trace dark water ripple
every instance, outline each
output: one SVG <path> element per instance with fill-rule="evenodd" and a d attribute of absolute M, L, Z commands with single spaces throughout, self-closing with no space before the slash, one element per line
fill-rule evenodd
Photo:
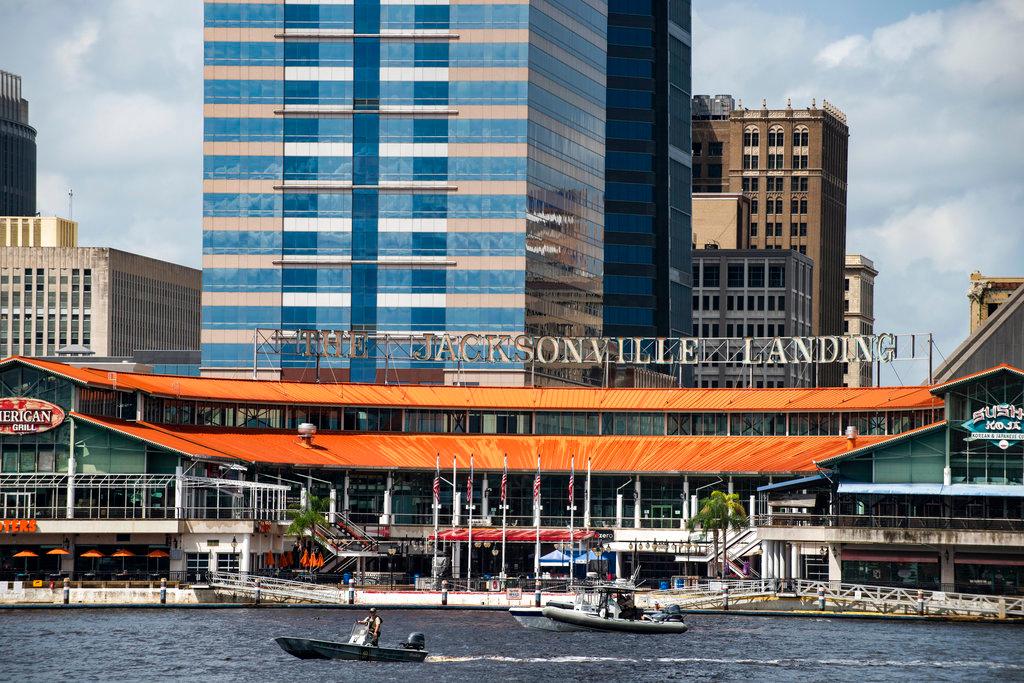
<path fill-rule="evenodd" d="M 392 681 L 535 680 L 592 681 L 711 679 L 793 681 L 1024 681 L 1024 628 L 1014 626 L 697 615 L 687 617 L 692 630 L 685 635 L 649 637 L 629 634 L 547 633 L 522 629 L 504 612 L 383 611 L 385 643 L 395 643 L 411 631 L 424 631 L 432 657 L 425 664 L 301 661 L 284 654 L 271 640 L 276 635 L 295 635 L 344 640 L 356 615 L 350 611 L 291 609 L 257 610 L 106 610 L 0 611 L 0 681 L 318 681 L 383 680 Z"/>

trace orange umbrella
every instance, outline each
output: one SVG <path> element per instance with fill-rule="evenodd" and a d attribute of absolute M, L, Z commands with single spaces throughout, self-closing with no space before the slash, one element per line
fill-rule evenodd
<path fill-rule="evenodd" d="M 55 548 L 50 550 L 45 554 L 50 555 L 58 555 L 62 556 L 71 555 L 71 552 L 65 549 L 61 548 Z"/>
<path fill-rule="evenodd" d="M 150 551 L 147 555 L 147 557 L 154 558 L 169 558 L 170 556 L 168 552 L 160 549 Z"/>
<path fill-rule="evenodd" d="M 88 550 L 80 555 L 80 557 L 87 558 L 91 558 L 95 559 L 104 557 L 104 555 L 97 550 Z"/>
<path fill-rule="evenodd" d="M 31 558 L 39 557 L 38 553 L 28 550 L 23 550 L 13 555 L 13 557 L 18 558 L 28 558 L 33 557 Z"/>
<path fill-rule="evenodd" d="M 299 565 L 304 568 L 308 566 L 309 560 L 309 556 L 307 551 L 304 549 L 299 561 Z"/>
<path fill-rule="evenodd" d="M 125 549 L 119 549 L 112 554 L 112 557 L 131 557 L 135 555 L 134 553 Z"/>

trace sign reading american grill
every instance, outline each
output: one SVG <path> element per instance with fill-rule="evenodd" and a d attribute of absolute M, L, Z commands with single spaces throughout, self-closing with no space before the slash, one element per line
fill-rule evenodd
<path fill-rule="evenodd" d="M 48 402 L 34 399 L 16 397 L 0 398 L 0 434 L 19 434 L 44 432 L 57 427 L 62 423 L 65 417 L 65 411 L 58 406 Z"/>

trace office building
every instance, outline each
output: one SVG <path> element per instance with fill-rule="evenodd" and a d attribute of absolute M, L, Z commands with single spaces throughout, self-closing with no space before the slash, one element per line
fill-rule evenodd
<path fill-rule="evenodd" d="M 0 246 L 29 247 L 70 247 L 77 246 L 78 236 L 78 222 L 57 216 L 0 216 Z"/>
<path fill-rule="evenodd" d="M 413 363 L 378 338 L 432 332 L 599 336 L 602 326 L 605 90 L 607 7 L 603 0 L 560 2 L 548 0 L 501 4 L 428 3 L 404 4 L 356 0 L 331 4 L 211 2 L 205 4 L 203 368 L 210 375 L 252 377 L 256 328 L 343 330 L 375 337 L 368 359 L 312 359 L 265 352 L 257 355 L 260 377 L 312 378 L 315 365 L 322 380 L 379 381 L 389 371 L 406 381 L 520 384 L 530 380 L 521 363 L 509 363 L 474 374 L 449 362 Z M 535 381 L 582 381 L 568 370 L 553 376 L 538 372 Z"/>
<path fill-rule="evenodd" d="M 813 309 L 813 262 L 807 257 L 792 250 L 776 251 L 721 249 L 701 249 L 693 251 L 693 336 L 707 338 L 810 336 L 811 332 L 811 316 Z M 744 387 L 766 388 L 815 386 L 815 365 L 799 364 L 768 364 L 753 366 L 721 358 L 721 362 L 696 365 L 694 387 L 724 388 Z"/>
<path fill-rule="evenodd" d="M 608 30 L 607 153 L 605 163 L 604 335 L 612 337 L 650 337 L 687 335 L 691 325 L 690 306 L 690 132 L 691 49 L 690 0 L 644 3 L 627 0 L 609 1 Z"/>
<path fill-rule="evenodd" d="M 847 254 L 845 258 L 844 301 L 844 314 L 843 333 L 853 335 L 872 335 L 874 331 L 874 281 L 878 273 L 871 259 L 861 255 Z M 871 363 L 860 361 L 843 362 L 843 386 L 852 387 L 871 386 L 873 382 L 874 370 Z"/>
<path fill-rule="evenodd" d="M 814 310 L 812 331 L 816 336 L 841 334 L 846 231 L 847 154 L 849 131 L 845 114 L 827 102 L 796 110 L 789 103 L 781 109 L 769 109 L 763 100 L 760 108 L 747 110 L 742 104 L 734 108 L 728 96 L 718 95 L 711 102 L 706 95 L 694 98 L 693 141 L 693 191 L 743 193 L 751 199 L 751 223 L 742 248 L 795 250 L 814 260 Z M 822 365 L 817 381 L 824 387 L 842 383 L 842 367 L 838 364 Z"/>
<path fill-rule="evenodd" d="M 743 237 L 749 233 L 751 203 L 750 199 L 742 193 L 694 193 L 693 198 L 693 219 L 692 242 L 694 249 L 738 249 L 745 244 Z"/>
<path fill-rule="evenodd" d="M 21 96 L 21 77 L 5 71 L 0 71 L 0 215 L 30 216 L 36 213 L 36 130 L 29 125 L 29 102 Z"/>
<path fill-rule="evenodd" d="M 1007 303 L 1024 282 L 1024 277 L 1006 277 L 986 276 L 975 270 L 970 277 L 970 284 L 967 296 L 970 303 L 970 334 L 974 333 L 983 326 L 986 322 L 1003 304 Z"/>
<path fill-rule="evenodd" d="M 6 356 L 54 356 L 60 351 L 101 356 L 130 356 L 138 349 L 197 349 L 199 340 L 200 272 L 194 269 L 109 248 L 64 246 L 60 247 L 0 247 L 0 351 Z"/>

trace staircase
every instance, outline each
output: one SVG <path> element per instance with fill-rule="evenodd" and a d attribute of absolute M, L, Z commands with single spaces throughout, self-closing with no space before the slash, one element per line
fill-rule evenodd
<path fill-rule="evenodd" d="M 356 563 L 360 557 L 376 557 L 381 554 L 378 539 L 372 536 L 343 513 L 335 513 L 333 520 L 313 527 L 312 533 L 316 541 L 332 555 L 318 571 L 322 573 L 342 573 Z"/>
<path fill-rule="evenodd" d="M 754 554 L 760 547 L 760 541 L 758 537 L 756 528 L 751 527 L 735 531 L 730 531 L 725 534 L 724 547 L 720 546 L 717 558 L 714 552 L 714 544 L 710 539 L 701 543 L 705 545 L 704 553 L 699 554 L 692 554 L 687 556 L 687 561 L 709 563 L 721 561 L 724 553 L 728 559 L 727 567 L 736 577 L 745 578 L 760 578 L 759 573 L 751 567 L 748 576 L 744 574 L 741 559 Z"/>

